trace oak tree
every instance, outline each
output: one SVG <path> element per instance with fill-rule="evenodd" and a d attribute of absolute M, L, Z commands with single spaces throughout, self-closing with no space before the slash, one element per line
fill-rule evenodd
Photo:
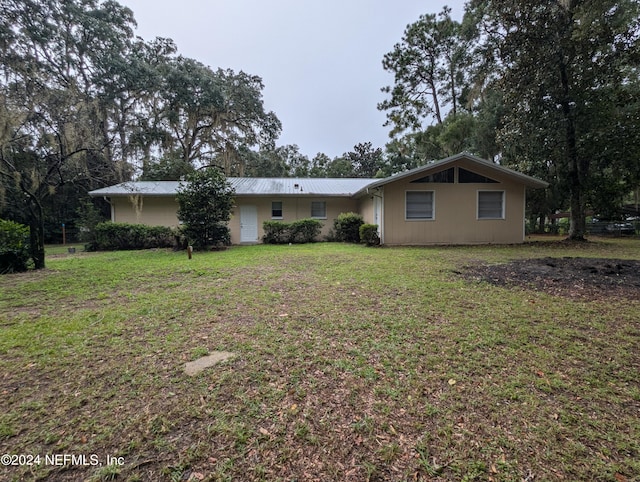
<path fill-rule="evenodd" d="M 638 138 L 627 135 L 637 131 L 638 81 L 640 43 L 639 4 L 630 0 L 557 0 L 545 2 L 532 2 L 521 0 L 473 0 L 468 4 L 467 15 L 476 23 L 484 57 L 490 67 L 483 70 L 487 76 L 487 84 L 502 92 L 505 108 L 505 115 L 499 138 L 504 161 L 525 172 L 548 179 L 567 193 L 571 215 L 569 237 L 576 240 L 583 239 L 586 232 L 586 210 L 597 194 L 593 189 L 601 171 L 616 166 L 627 166 L 637 152 Z M 610 179 L 620 179 L 623 169 Z"/>

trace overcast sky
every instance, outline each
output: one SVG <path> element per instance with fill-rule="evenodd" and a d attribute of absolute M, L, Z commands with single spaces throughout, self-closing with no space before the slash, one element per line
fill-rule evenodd
<path fill-rule="evenodd" d="M 274 111 L 283 124 L 283 131 L 276 145 L 296 144 L 310 160 L 320 151 L 332 158 L 351 150 L 356 143 L 372 142 L 375 147 L 383 147 L 388 140 L 388 128 L 383 126 L 386 114 L 377 110 L 377 104 L 385 98 L 380 88 L 393 83 L 393 76 L 382 69 L 382 59 L 401 39 L 406 25 L 415 22 L 423 13 L 439 13 L 444 5 L 451 7 L 453 19 L 461 20 L 464 0 L 184 0 L 118 0 L 133 10 L 138 26 L 137 35 L 149 41 L 158 36 L 174 39 L 181 55 L 193 58 L 213 68 L 229 68 L 262 77 L 265 87 L 263 94 L 266 109 Z"/>

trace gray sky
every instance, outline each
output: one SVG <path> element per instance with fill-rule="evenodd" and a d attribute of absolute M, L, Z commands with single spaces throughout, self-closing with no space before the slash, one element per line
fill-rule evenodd
<path fill-rule="evenodd" d="M 275 112 L 284 126 L 277 145 L 295 144 L 311 159 L 320 151 L 332 158 L 350 150 L 359 142 L 372 142 L 375 147 L 383 147 L 388 140 L 388 128 L 384 127 L 385 113 L 377 110 L 377 104 L 385 98 L 380 88 L 393 82 L 393 77 L 382 69 L 382 59 L 401 39 L 406 25 L 415 22 L 422 13 L 439 13 L 444 5 L 450 5 L 454 19 L 461 20 L 464 0 L 236 0 L 118 0 L 132 9 L 138 24 L 137 35 L 149 41 L 158 36 L 174 39 L 181 55 L 193 58 L 213 68 L 229 68 L 262 77 L 265 87 L 263 94 L 266 108 Z"/>

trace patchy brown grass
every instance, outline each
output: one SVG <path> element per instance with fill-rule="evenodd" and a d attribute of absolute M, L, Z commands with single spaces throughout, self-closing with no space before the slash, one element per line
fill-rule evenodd
<path fill-rule="evenodd" d="M 372 249 L 336 244 L 289 247 L 255 246 L 196 256 L 191 264 L 182 255 L 166 252 L 110 253 L 53 259 L 47 272 L 0 277 L 0 394 L 0 452 L 12 454 L 96 454 L 104 465 L 107 455 L 123 457 L 123 466 L 40 465 L 0 467 L 2 480 L 559 480 L 636 480 L 640 473 L 640 381 L 640 327 L 638 298 L 608 297 L 608 287 L 594 287 L 597 297 L 570 297 L 543 289 L 546 277 L 534 271 L 541 283 L 514 283 L 521 275 L 510 274 L 502 285 L 483 281 L 481 267 L 494 269 L 520 259 L 519 267 L 544 267 L 547 258 L 607 258 L 637 263 L 638 241 L 595 242 L 575 248 L 553 244 L 495 247 Z M 183 373 L 184 363 L 213 350 L 234 351 L 238 357 L 192 378 Z M 477 270 L 472 278 L 460 277 L 467 265 Z"/>

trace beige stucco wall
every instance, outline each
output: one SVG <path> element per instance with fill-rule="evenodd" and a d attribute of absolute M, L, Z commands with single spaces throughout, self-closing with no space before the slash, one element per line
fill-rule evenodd
<path fill-rule="evenodd" d="M 271 201 L 281 201 L 283 205 L 283 216 L 280 220 L 287 222 L 311 217 L 311 201 L 326 201 L 326 218 L 320 220 L 323 224 L 320 239 L 327 235 L 333 226 L 333 221 L 340 213 L 349 211 L 358 212 L 358 201 L 354 199 L 335 197 L 273 197 L 241 196 L 235 198 L 235 204 L 229 224 L 232 244 L 240 244 L 240 205 L 251 205 L 256 206 L 258 218 L 258 241 L 261 241 L 263 234 L 262 223 L 266 220 L 272 220 Z M 169 226 L 178 226 L 177 211 L 178 205 L 174 198 L 166 197 L 143 197 L 141 209 L 136 210 L 132 201 L 127 197 L 114 197 L 110 199 L 112 210 L 112 221 L 126 223 Z"/>
<path fill-rule="evenodd" d="M 355 199 L 336 197 L 279 197 L 237 196 L 235 200 L 235 205 L 229 225 L 233 244 L 238 244 L 240 240 L 240 205 L 251 205 L 256 206 L 258 219 L 258 241 L 261 242 L 264 231 L 262 225 L 265 220 L 279 220 L 288 222 L 311 217 L 311 201 L 326 201 L 326 218 L 320 220 L 323 224 L 320 240 L 326 236 L 332 228 L 334 219 L 342 212 L 357 212 L 359 203 Z M 283 217 L 279 219 L 272 218 L 272 201 L 282 201 Z"/>
<path fill-rule="evenodd" d="M 364 222 L 368 224 L 374 224 L 374 206 L 373 195 L 367 195 L 359 199 L 358 206 L 358 211 L 363 217 Z"/>
<path fill-rule="evenodd" d="M 174 197 L 147 197 L 142 198 L 141 210 L 136 210 L 134 202 L 129 197 L 114 197 L 110 199 L 112 210 L 112 221 L 116 222 L 138 224 L 143 224 L 157 226 L 178 226 L 177 211 L 178 205 Z"/>
<path fill-rule="evenodd" d="M 521 184 L 502 178 L 493 171 L 484 172 L 475 165 L 468 165 L 468 169 L 501 182 L 498 183 L 418 183 L 410 184 L 412 180 L 422 178 L 421 174 L 384 185 L 384 243 L 394 245 L 451 244 L 517 243 L 524 240 L 524 205 L 525 187 Z M 434 220 L 406 220 L 405 204 L 406 200 L 405 191 L 434 191 Z M 477 219 L 478 190 L 505 191 L 504 204 L 504 219 Z M 465 167 L 465 163 L 461 161 L 460 166 Z"/>

